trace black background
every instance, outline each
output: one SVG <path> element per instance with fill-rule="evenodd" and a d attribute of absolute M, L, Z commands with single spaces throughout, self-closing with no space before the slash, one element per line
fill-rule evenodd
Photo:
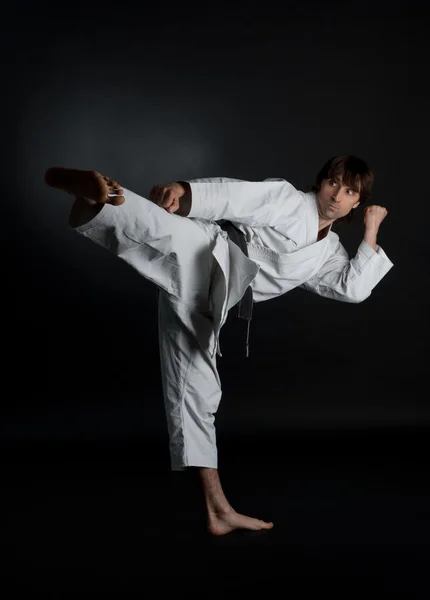
<path fill-rule="evenodd" d="M 417 572 L 427 562 L 429 522 L 426 447 L 430 414 L 427 389 L 429 276 L 427 155 L 429 95 L 425 85 L 428 45 L 423 8 L 401 2 L 306 2 L 181 4 L 15 2 L 3 21 L 5 129 L 13 127 L 3 202 L 4 286 L 3 338 L 5 353 L 0 431 L 7 500 L 5 547 L 15 585 L 50 591 L 55 577 L 69 591 L 87 578 L 95 590 L 143 591 L 148 575 L 191 581 L 200 576 L 219 583 L 225 575 L 239 584 L 283 575 L 294 581 L 310 573 L 308 581 L 369 581 L 413 594 L 425 594 Z M 377 240 L 395 265 L 364 303 L 352 305 L 324 299 L 300 290 L 254 307 L 250 358 L 244 358 L 244 331 L 231 315 L 220 338 L 224 357 L 218 363 L 225 391 L 217 417 L 221 477 L 229 500 L 238 511 L 275 521 L 275 529 L 265 535 L 246 533 L 210 540 L 204 530 L 204 509 L 198 485 L 190 473 L 171 474 L 159 369 L 155 289 L 128 266 L 67 228 L 71 198 L 44 185 L 43 174 L 52 164 L 98 170 L 145 197 L 154 184 L 213 175 L 253 180 L 283 176 L 301 190 L 312 184 L 317 172 L 330 155 L 354 153 L 368 161 L 376 176 L 372 202 L 389 210 Z M 354 224 L 337 230 L 351 256 L 363 237 L 363 212 L 358 210 Z"/>

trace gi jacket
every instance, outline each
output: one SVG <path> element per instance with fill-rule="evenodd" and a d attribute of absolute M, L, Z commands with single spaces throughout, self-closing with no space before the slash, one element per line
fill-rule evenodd
<path fill-rule="evenodd" d="M 188 218 L 200 219 L 208 221 L 230 220 L 246 235 L 248 258 L 223 235 L 215 246 L 213 253 L 221 269 L 222 275 L 213 287 L 212 296 L 215 309 L 217 338 L 229 310 L 243 295 L 248 285 L 252 286 L 254 301 L 261 302 L 278 296 L 300 286 L 319 295 L 341 301 L 357 303 L 364 301 L 393 265 L 379 245 L 375 250 L 363 240 L 360 244 L 354 257 L 350 258 L 335 232 L 330 227 L 327 235 L 318 241 L 318 213 L 315 193 L 299 191 L 285 179 L 267 179 L 258 183 L 228 178 L 208 178 L 188 181 L 191 189 L 191 208 Z"/>

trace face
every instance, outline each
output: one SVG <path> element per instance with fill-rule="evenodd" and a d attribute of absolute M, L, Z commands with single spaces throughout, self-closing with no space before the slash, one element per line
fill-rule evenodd
<path fill-rule="evenodd" d="M 320 190 L 317 194 L 317 198 L 318 210 L 320 217 L 329 221 L 333 221 L 347 215 L 351 210 L 356 208 L 359 204 L 359 192 L 351 187 L 344 185 L 341 178 L 337 177 L 336 179 L 324 179 L 321 184 Z"/>

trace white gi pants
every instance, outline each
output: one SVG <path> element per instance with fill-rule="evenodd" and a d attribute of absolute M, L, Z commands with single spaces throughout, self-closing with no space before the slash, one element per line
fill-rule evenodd
<path fill-rule="evenodd" d="M 221 398 L 221 385 L 216 365 L 216 354 L 212 357 L 187 326 L 190 310 L 174 297 L 161 290 L 159 294 L 158 307 L 159 345 L 162 383 L 169 438 L 169 445 L 172 470 L 179 470 L 192 466 L 217 467 L 217 449 L 214 420 Z M 195 327 L 210 343 L 214 343 L 213 320 L 195 308 L 190 312 Z"/>
<path fill-rule="evenodd" d="M 117 207 L 107 204 L 96 216 L 92 216 L 81 225 L 73 226 L 74 230 L 109 250 L 125 261 L 159 288 L 158 301 L 159 344 L 162 384 L 169 437 L 171 468 L 176 471 L 192 466 L 217 468 L 217 450 L 214 420 L 221 398 L 221 386 L 216 364 L 217 335 L 227 316 L 229 295 L 233 305 L 237 302 L 256 272 L 254 268 L 238 270 L 239 275 L 235 277 L 238 292 L 229 294 L 229 261 L 234 254 L 237 262 L 248 259 L 228 240 L 226 235 L 216 223 L 185 218 L 169 213 L 143 197 L 124 188 L 125 203 Z M 218 290 L 218 300 L 214 301 L 214 288 Z M 223 270 L 218 267 L 223 262 Z"/>

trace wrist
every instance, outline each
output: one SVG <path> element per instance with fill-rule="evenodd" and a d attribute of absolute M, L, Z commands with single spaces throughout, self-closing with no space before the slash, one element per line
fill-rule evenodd
<path fill-rule="evenodd" d="M 179 201 L 180 207 L 176 214 L 183 216 L 187 216 L 191 209 L 191 187 L 188 182 L 182 181 L 177 182 L 184 190 L 184 194 L 180 197 Z"/>

